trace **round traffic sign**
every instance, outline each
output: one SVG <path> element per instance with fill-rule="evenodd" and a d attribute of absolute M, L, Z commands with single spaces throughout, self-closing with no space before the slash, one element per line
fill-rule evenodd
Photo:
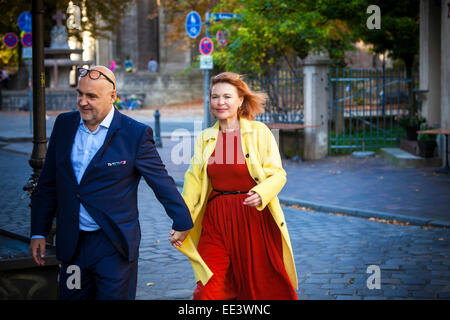
<path fill-rule="evenodd" d="M 32 45 L 32 33 L 25 33 L 22 37 L 22 43 L 24 46 L 25 47 L 31 47 Z"/>
<path fill-rule="evenodd" d="M 219 45 L 221 46 L 225 46 L 227 44 L 228 40 L 228 34 L 227 30 L 223 29 L 217 32 L 216 37 L 217 40 Z"/>
<path fill-rule="evenodd" d="M 3 38 L 4 45 L 10 48 L 14 48 L 17 44 L 18 42 L 18 38 L 16 34 L 12 33 L 6 33 Z"/>
<path fill-rule="evenodd" d="M 19 27 L 20 30 L 26 32 L 31 32 L 32 30 L 32 17 L 29 11 L 24 11 L 19 15 L 17 23 Z"/>
<path fill-rule="evenodd" d="M 213 51 L 213 42 L 210 38 L 206 37 L 205 37 L 200 40 L 199 47 L 200 52 L 204 55 L 210 55 Z"/>
<path fill-rule="evenodd" d="M 192 38 L 196 38 L 200 33 L 201 29 L 201 18 L 199 14 L 195 11 L 191 11 L 187 16 L 186 19 L 185 26 L 187 34 Z"/>

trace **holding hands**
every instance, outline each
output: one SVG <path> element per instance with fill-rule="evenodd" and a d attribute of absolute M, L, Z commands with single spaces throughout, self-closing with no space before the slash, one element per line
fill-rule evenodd
<path fill-rule="evenodd" d="M 170 232 L 171 237 L 168 239 L 174 248 L 180 247 L 181 248 L 182 247 L 182 243 L 185 239 L 189 233 L 190 230 L 182 231 L 177 231 L 172 229 Z"/>

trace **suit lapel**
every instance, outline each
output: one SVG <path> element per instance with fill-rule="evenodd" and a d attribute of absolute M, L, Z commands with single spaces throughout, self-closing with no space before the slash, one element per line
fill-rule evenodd
<path fill-rule="evenodd" d="M 63 144 L 63 148 L 62 152 L 64 160 L 64 164 L 66 165 L 72 179 L 75 184 L 78 184 L 73 168 L 71 157 L 72 149 L 75 137 L 79 127 L 80 120 L 80 116 L 79 112 L 75 112 L 73 116 L 70 118 L 66 128 L 62 130 L 63 137 L 62 141 L 67 142 Z"/>
<path fill-rule="evenodd" d="M 82 184 L 85 179 L 85 178 L 93 168 L 96 162 L 99 161 L 110 144 L 117 131 L 121 128 L 121 122 L 122 116 L 120 112 L 116 109 L 113 106 L 114 110 L 114 115 L 103 144 L 101 148 L 99 149 L 90 162 L 84 173 L 82 178 L 80 182 L 80 186 Z"/>

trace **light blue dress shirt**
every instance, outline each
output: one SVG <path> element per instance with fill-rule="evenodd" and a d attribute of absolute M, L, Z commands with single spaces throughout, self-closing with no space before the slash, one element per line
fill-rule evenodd
<path fill-rule="evenodd" d="M 85 125 L 82 119 L 80 119 L 80 124 L 74 140 L 71 155 L 71 160 L 73 168 L 78 184 L 79 184 L 90 162 L 100 148 L 103 144 L 113 117 L 114 115 L 114 107 L 112 107 L 108 114 L 100 124 L 95 131 L 91 132 Z M 80 205 L 80 215 L 79 217 L 80 229 L 86 231 L 94 231 L 100 229 L 100 228 L 95 222 L 81 203 Z"/>
<path fill-rule="evenodd" d="M 114 115 L 114 107 L 111 105 L 111 109 L 105 118 L 99 125 L 96 130 L 91 132 L 85 125 L 82 119 L 80 119 L 80 123 L 73 143 L 71 155 L 71 160 L 73 168 L 78 184 L 79 184 L 87 167 L 94 156 L 104 143 L 108 130 Z M 100 229 L 100 228 L 80 202 L 79 229 L 86 231 L 94 231 Z M 31 238 L 44 238 L 43 236 L 35 235 Z"/>

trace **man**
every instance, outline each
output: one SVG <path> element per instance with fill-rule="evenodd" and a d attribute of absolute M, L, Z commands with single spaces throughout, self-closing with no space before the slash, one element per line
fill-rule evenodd
<path fill-rule="evenodd" d="M 158 64 L 156 60 L 152 57 L 151 58 L 148 63 L 148 70 L 153 73 L 157 72 L 158 70 Z"/>
<path fill-rule="evenodd" d="M 155 147 L 151 128 L 122 114 L 113 107 L 116 96 L 116 82 L 113 72 L 104 66 L 96 66 L 89 70 L 80 68 L 80 79 L 77 89 L 79 110 L 59 115 L 54 124 L 43 169 L 32 197 L 30 250 L 37 265 L 44 265 L 45 249 L 45 239 L 51 227 L 53 219 L 56 215 L 56 244 L 57 258 L 62 262 L 59 280 L 59 299 L 134 299 L 136 290 L 138 255 L 140 236 L 137 203 L 137 188 L 142 175 L 173 221 L 169 240 L 174 247 L 180 246 L 193 225 L 189 211 L 177 189 L 172 178 L 168 175 Z M 79 286 L 71 277 L 77 270 L 81 276 Z"/>

